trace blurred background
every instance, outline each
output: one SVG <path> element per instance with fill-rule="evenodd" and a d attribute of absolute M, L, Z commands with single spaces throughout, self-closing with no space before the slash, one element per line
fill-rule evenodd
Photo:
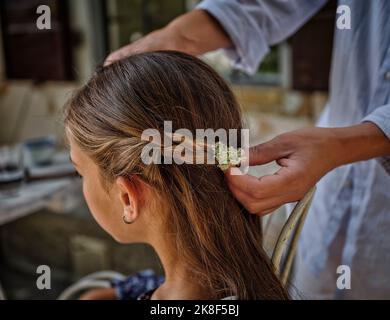
<path fill-rule="evenodd" d="M 144 245 L 123 246 L 116 243 L 98 227 L 90 215 L 82 198 L 81 183 L 69 162 L 61 121 L 62 107 L 73 91 L 85 82 L 98 64 L 103 62 L 108 53 L 154 30 L 164 26 L 175 17 L 193 8 L 200 1 L 188 0 L 0 0 L 0 284 L 8 299 L 54 299 L 66 287 L 84 275 L 101 270 L 114 270 L 128 275 L 149 267 L 162 274 L 161 267 L 151 248 Z M 288 40 L 272 48 L 255 75 L 250 77 L 233 68 L 222 51 L 213 52 L 202 57 L 230 83 L 244 111 L 245 120 L 251 131 L 251 144 L 255 144 L 269 139 L 282 132 L 313 125 L 326 103 L 336 5 L 335 0 L 331 2 Z M 49 265 L 52 271 L 52 290 L 38 290 L 35 283 L 37 278 L 36 270 L 39 265 Z M 38 5 L 48 5 L 51 10 L 51 30 L 39 30 L 36 25 Z M 259 175 L 274 171 L 276 164 L 256 168 L 254 173 Z M 272 247 L 272 236 L 266 245 Z"/>

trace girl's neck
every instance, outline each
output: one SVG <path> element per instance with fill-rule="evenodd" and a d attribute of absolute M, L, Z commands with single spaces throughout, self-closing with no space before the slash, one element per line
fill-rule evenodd
<path fill-rule="evenodd" d="M 194 277 L 190 272 L 187 265 L 185 264 L 177 253 L 165 247 L 161 241 L 158 246 L 153 246 L 157 253 L 161 261 L 165 275 L 165 280 L 163 284 L 155 290 L 151 298 L 155 300 L 184 300 L 207 299 L 212 299 L 212 293 L 210 289 L 207 289 L 199 283 L 199 280 Z"/>
<path fill-rule="evenodd" d="M 206 290 L 196 283 L 184 280 L 165 281 L 161 286 L 156 289 L 151 298 L 153 300 L 202 300 L 211 299 L 211 293 L 206 292 Z"/>

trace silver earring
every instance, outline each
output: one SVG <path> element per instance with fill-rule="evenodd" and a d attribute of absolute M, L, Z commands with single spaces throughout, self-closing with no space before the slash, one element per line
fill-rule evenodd
<path fill-rule="evenodd" d="M 126 224 L 131 224 L 135 221 L 133 220 L 127 220 L 125 215 L 123 215 L 122 218 L 123 218 L 123 222 Z"/>

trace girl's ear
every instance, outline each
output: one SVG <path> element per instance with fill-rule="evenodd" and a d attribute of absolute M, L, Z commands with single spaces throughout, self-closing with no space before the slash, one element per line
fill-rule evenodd
<path fill-rule="evenodd" d="M 123 211 L 123 221 L 128 224 L 132 223 L 138 219 L 142 202 L 142 197 L 140 188 L 138 188 L 142 186 L 136 186 L 136 182 L 125 177 L 117 177 L 116 182 L 119 192 L 119 196 Z"/>

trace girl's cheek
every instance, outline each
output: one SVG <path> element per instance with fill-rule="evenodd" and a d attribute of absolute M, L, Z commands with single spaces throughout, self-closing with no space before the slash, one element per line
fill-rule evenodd
<path fill-rule="evenodd" d="M 94 204 L 94 200 L 92 196 L 90 188 L 89 188 L 87 183 L 84 178 L 82 184 L 82 186 L 83 194 L 86 202 L 90 211 L 91 211 L 92 215 L 95 215 Z"/>
<path fill-rule="evenodd" d="M 82 189 L 84 197 L 84 199 L 86 200 L 88 207 L 89 205 L 88 194 L 84 178 L 82 181 Z"/>
<path fill-rule="evenodd" d="M 110 208 L 107 203 L 105 194 L 100 188 L 94 181 L 91 182 L 84 178 L 83 181 L 83 194 L 89 209 L 91 213 L 98 222 L 104 222 L 108 216 L 106 213 L 108 212 Z"/>

